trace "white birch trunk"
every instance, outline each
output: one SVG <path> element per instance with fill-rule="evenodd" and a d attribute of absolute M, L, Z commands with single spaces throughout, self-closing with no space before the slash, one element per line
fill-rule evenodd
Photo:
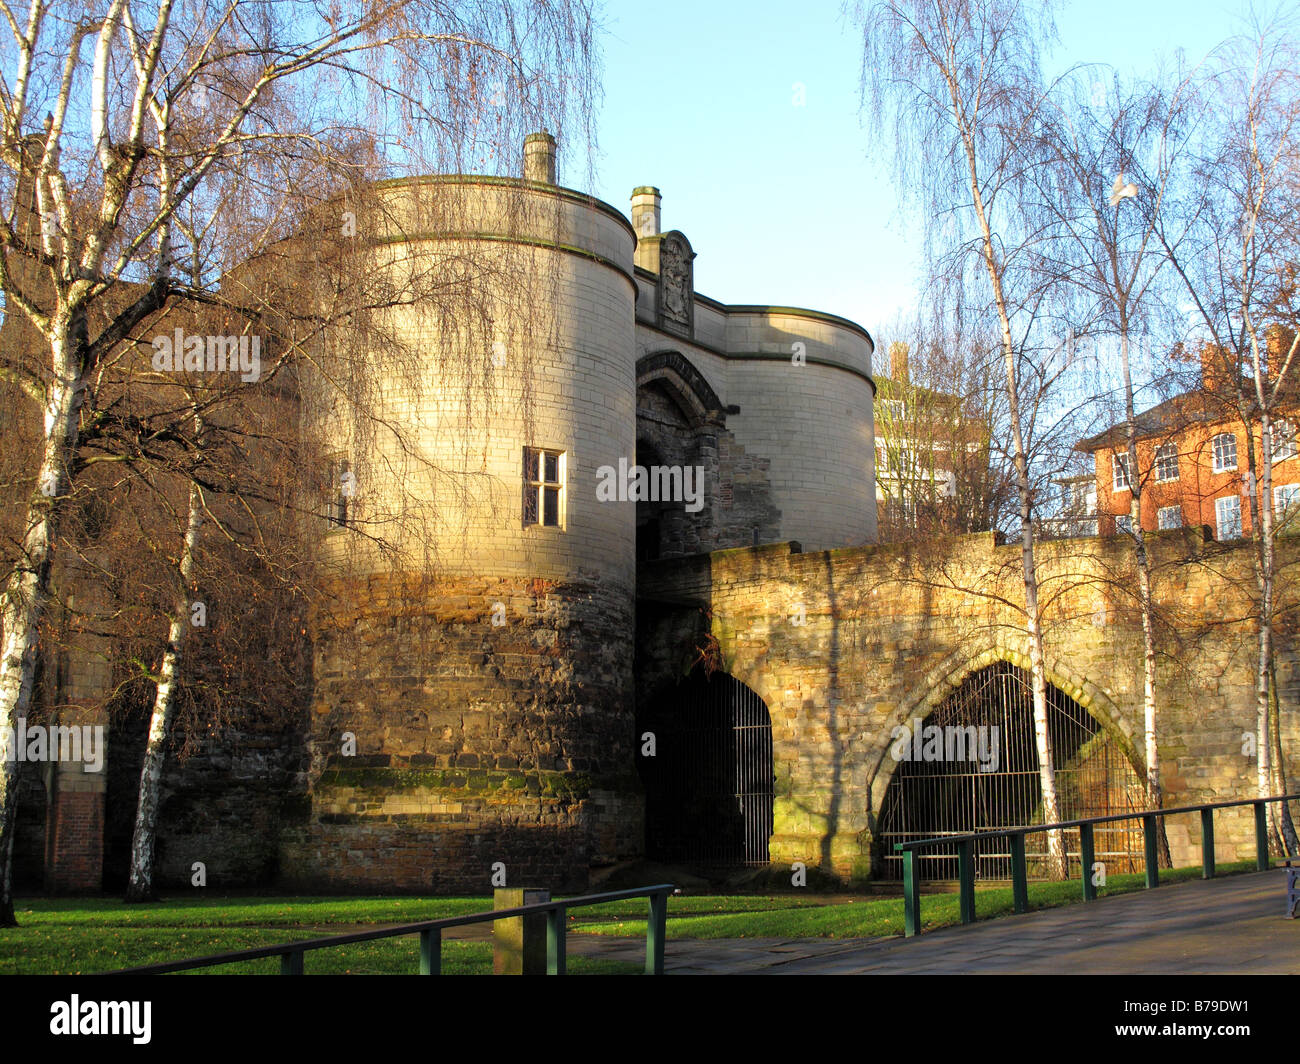
<path fill-rule="evenodd" d="M 1044 824 L 1057 823 L 1061 818 L 1047 715 L 1046 674 L 1036 575 L 1035 546 L 1031 519 L 1032 499 L 1018 399 L 1018 378 L 1013 339 L 1000 274 L 997 268 L 993 240 L 978 181 L 973 151 L 967 149 L 975 211 L 982 232 L 984 257 L 999 315 L 1004 353 L 1009 417 L 1013 440 L 1017 488 L 1020 502 L 1021 532 L 1026 625 L 1029 641 L 1035 734 Z M 1063 833 L 1059 830 L 1048 832 L 1049 870 L 1055 878 L 1066 879 L 1068 872 Z"/>
<path fill-rule="evenodd" d="M 1264 382 L 1258 347 L 1253 352 L 1257 396 L 1261 407 L 1261 449 L 1259 491 L 1254 490 L 1252 470 L 1248 470 L 1249 501 L 1252 514 L 1253 532 L 1257 540 L 1257 587 L 1260 598 L 1258 615 L 1259 633 L 1259 656 L 1257 666 L 1256 711 L 1257 750 L 1257 796 L 1262 798 L 1285 792 L 1280 787 L 1283 777 L 1280 742 L 1275 743 L 1271 694 L 1274 668 L 1273 615 L 1276 564 L 1275 551 L 1275 526 L 1272 502 L 1272 416 Z M 1283 803 L 1271 803 L 1268 807 L 1271 832 L 1274 844 L 1283 852 L 1296 852 L 1296 838 L 1294 826 Z"/>
<path fill-rule="evenodd" d="M 1121 301 L 1120 314 L 1121 366 L 1124 386 L 1130 497 L 1130 517 L 1134 538 L 1134 554 L 1138 572 L 1139 602 L 1143 635 L 1143 684 L 1145 779 L 1147 809 L 1162 808 L 1156 696 L 1156 650 L 1152 609 L 1152 585 L 1150 560 L 1141 519 L 1142 501 L 1142 485 L 1138 463 L 1135 406 L 1132 387 L 1127 304 Z M 1172 865 L 1163 818 L 1158 818 L 1158 839 L 1161 859 L 1167 867 Z"/>
<path fill-rule="evenodd" d="M 189 492 L 189 511 L 179 570 L 180 586 L 170 620 L 168 640 L 160 670 L 140 780 L 138 803 L 131 848 L 129 881 L 126 897 L 128 901 L 145 901 L 155 897 L 153 882 L 156 831 L 161 778 L 173 714 L 178 675 L 191 623 L 191 613 L 186 591 L 190 585 L 195 565 L 195 550 L 202 525 L 202 495 L 197 485 L 191 485 Z"/>
<path fill-rule="evenodd" d="M 78 433 L 78 416 L 83 396 L 78 342 L 66 317 L 56 325 L 50 344 L 58 372 L 49 387 L 44 412 L 44 450 L 35 487 L 29 502 L 22 553 L 0 601 L 0 623 L 4 642 L 0 657 L 0 728 L 12 729 L 28 710 L 34 685 L 39 628 L 50 595 L 49 584 L 61 499 L 66 493 L 67 458 L 75 451 Z M 0 926 L 15 926 L 12 901 L 12 844 L 16 810 L 18 761 L 0 755 Z"/>

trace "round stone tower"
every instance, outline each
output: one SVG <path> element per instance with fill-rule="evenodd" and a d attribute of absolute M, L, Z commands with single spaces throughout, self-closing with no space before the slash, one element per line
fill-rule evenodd
<path fill-rule="evenodd" d="M 330 604 L 315 619 L 309 811 L 282 839 L 282 879 L 321 887 L 482 892 L 494 885 L 585 886 L 589 868 L 636 856 L 642 844 L 642 806 L 633 766 L 632 658 L 635 555 L 634 506 L 598 501 L 596 470 L 635 455 L 634 234 L 624 217 L 603 203 L 554 184 L 554 139 L 535 133 L 525 145 L 524 179 L 455 176 L 383 182 L 351 218 L 366 274 L 417 295 L 372 313 L 365 336 L 337 357 L 378 371 L 370 394 L 377 416 L 335 422 L 322 504 L 326 555 L 335 573 Z"/>

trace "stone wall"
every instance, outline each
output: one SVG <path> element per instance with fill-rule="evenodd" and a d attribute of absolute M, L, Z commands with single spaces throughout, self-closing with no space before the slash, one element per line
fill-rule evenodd
<path fill-rule="evenodd" d="M 317 640 L 310 769 L 310 816 L 283 835 L 280 869 L 284 884 L 342 889 L 486 891 L 494 862 L 504 863 L 508 881 L 568 890 L 585 886 L 588 869 L 637 855 L 641 846 L 641 806 L 632 758 L 631 668 L 632 590 L 598 582 L 457 578 L 418 588 L 376 576 L 348 596 L 356 607 L 321 621 Z"/>
<path fill-rule="evenodd" d="M 773 501 L 769 459 L 747 453 L 727 428 L 721 411 L 694 425 L 664 382 L 658 381 L 637 390 L 637 464 L 648 468 L 656 465 L 699 468 L 703 479 L 700 498 L 703 507 L 692 513 L 680 499 L 640 502 L 637 507 L 638 556 L 671 557 L 769 541 L 777 537 L 781 515 Z M 651 540 L 652 554 L 645 554 L 643 539 Z"/>
<path fill-rule="evenodd" d="M 693 648 L 713 636 L 720 665 L 763 697 L 771 713 L 777 790 L 772 860 L 801 861 L 843 878 L 866 878 L 872 871 L 873 834 L 894 764 L 888 753 L 895 727 L 931 713 L 967 675 L 999 659 L 1028 666 L 1028 645 L 1017 603 L 1023 603 L 1019 545 L 996 546 L 990 534 L 931 543 L 808 553 L 789 543 L 646 565 L 639 580 L 639 696 L 642 702 L 667 691 L 691 661 Z M 1167 805 L 1253 797 L 1256 761 L 1243 752 L 1243 733 L 1254 732 L 1253 636 L 1249 620 L 1250 556 L 1248 547 L 1223 548 L 1190 530 L 1153 538 L 1162 653 L 1159 663 L 1160 743 Z M 1141 636 L 1130 550 L 1118 542 L 1092 539 L 1039 544 L 1049 680 L 1089 710 L 1142 772 Z M 1279 631 L 1284 750 L 1293 751 L 1300 740 L 1294 632 L 1295 589 L 1287 583 Z M 1253 825 L 1249 809 L 1218 814 L 1215 851 L 1222 862 L 1253 857 Z M 1170 821 L 1169 834 L 1176 864 L 1199 861 L 1200 821 L 1180 816 Z M 1293 780 L 1300 761 L 1286 765 Z"/>

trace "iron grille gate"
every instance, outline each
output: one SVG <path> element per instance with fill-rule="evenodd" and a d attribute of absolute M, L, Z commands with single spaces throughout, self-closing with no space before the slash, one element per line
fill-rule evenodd
<path fill-rule="evenodd" d="M 889 784 L 879 820 L 878 855 L 885 878 L 902 879 L 902 861 L 893 851 L 893 843 L 1043 822 L 1030 676 L 1024 669 L 1000 662 L 970 675 L 922 725 L 922 743 L 894 747 L 907 758 L 900 761 Z M 1068 820 L 1143 809 L 1146 801 L 1141 779 L 1098 722 L 1072 698 L 1048 684 L 1048 730 L 1054 759 L 1061 820 Z M 1140 870 L 1144 844 L 1139 821 L 1095 826 L 1095 859 L 1104 864 L 1108 874 Z M 974 727 L 978 753 L 991 752 L 994 727 L 998 728 L 996 770 L 982 772 L 980 760 L 926 759 L 925 742 L 941 741 L 945 752 L 960 752 Z M 1006 839 L 977 846 L 976 877 L 982 879 L 1010 879 L 1010 854 Z M 956 847 L 922 852 L 919 857 L 921 877 L 930 880 L 957 879 Z M 1027 868 L 1031 876 L 1046 878 L 1046 834 L 1027 836 Z M 1079 874 L 1080 848 L 1078 828 L 1063 831 L 1072 876 Z M 962 729 L 965 737 L 949 744 L 950 729 Z M 990 755 L 982 763 L 994 764 Z"/>
<path fill-rule="evenodd" d="M 769 864 L 769 842 L 773 826 L 774 782 L 771 722 L 766 705 L 756 693 L 730 675 L 716 673 L 711 677 L 695 674 L 668 695 L 643 717 L 638 733 L 654 732 L 656 756 L 638 758 L 646 794 L 646 848 L 649 859 L 702 866 L 760 866 Z"/>

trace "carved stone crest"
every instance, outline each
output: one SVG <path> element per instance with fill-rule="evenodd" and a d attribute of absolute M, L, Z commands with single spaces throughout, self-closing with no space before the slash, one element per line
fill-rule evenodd
<path fill-rule="evenodd" d="M 695 255 L 684 235 L 676 230 L 662 236 L 659 249 L 659 273 L 657 299 L 657 319 L 660 327 L 687 337 L 693 335 L 693 259 Z"/>

